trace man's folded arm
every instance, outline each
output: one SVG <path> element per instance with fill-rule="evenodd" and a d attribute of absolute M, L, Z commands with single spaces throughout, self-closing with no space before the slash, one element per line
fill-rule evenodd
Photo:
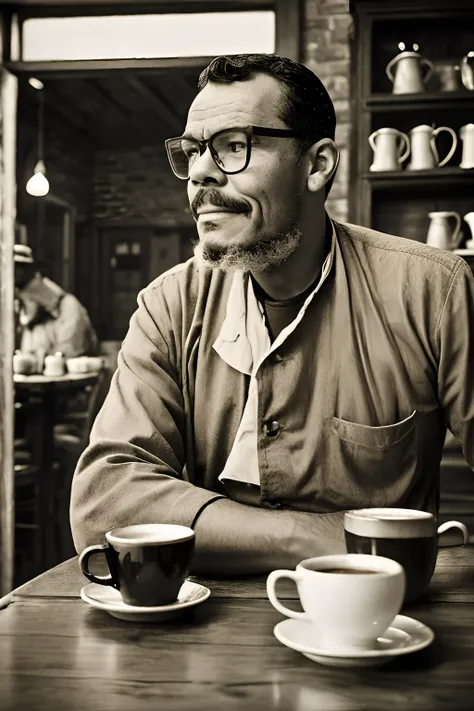
<path fill-rule="evenodd" d="M 77 551 L 102 540 L 106 531 L 119 526 L 143 523 L 172 523 L 190 526 L 196 520 L 196 551 L 194 571 L 211 574 L 263 572 L 282 565 L 293 565 L 305 556 L 343 551 L 342 514 L 312 514 L 286 510 L 275 511 L 246 506 L 224 498 L 214 501 L 217 493 L 197 486 L 183 477 L 185 416 L 179 369 L 180 353 L 174 334 L 179 331 L 180 324 L 171 325 L 168 307 L 158 287 L 139 295 L 139 308 L 132 318 L 129 331 L 123 343 L 110 391 L 93 427 L 90 444 L 80 458 L 74 477 L 71 495 L 71 526 Z M 151 314 L 160 314 L 158 324 Z"/>
<path fill-rule="evenodd" d="M 294 568 L 300 560 L 314 556 L 347 552 L 344 540 L 343 519 L 344 512 L 320 514 L 303 512 L 286 509 L 272 510 L 241 504 L 228 499 L 218 499 L 205 508 L 197 520 L 195 527 L 197 545 L 193 565 L 193 573 L 211 576 L 221 574 L 249 575 L 268 572 L 276 568 Z"/>
<path fill-rule="evenodd" d="M 79 460 L 73 480 L 70 511 L 72 532 L 77 551 L 101 541 L 106 531 L 118 526 L 142 523 L 174 523 L 190 525 L 199 509 L 217 494 L 193 485 L 182 476 L 185 460 L 184 436 L 185 416 L 179 369 L 179 345 L 173 337 L 178 324 L 172 326 L 166 301 L 159 286 L 141 293 L 138 298 L 138 308 L 133 316 L 118 358 L 118 366 L 111 383 L 109 392 L 93 426 L 89 445 Z M 159 323 L 152 316 L 159 313 Z"/>

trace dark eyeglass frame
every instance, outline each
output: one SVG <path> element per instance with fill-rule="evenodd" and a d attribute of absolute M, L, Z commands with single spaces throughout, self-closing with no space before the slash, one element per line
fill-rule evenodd
<path fill-rule="evenodd" d="M 288 129 L 269 128 L 258 126 L 251 125 L 243 127 L 230 127 L 221 130 L 212 135 L 209 139 L 200 141 L 190 137 L 189 140 L 193 141 L 199 146 L 200 156 L 202 156 L 208 147 L 215 163 L 222 172 L 228 175 L 232 175 L 242 172 L 248 167 L 251 156 L 251 142 L 249 139 L 252 135 L 285 138 L 297 137 L 299 135 L 295 131 Z M 213 141 L 221 134 L 230 131 L 242 131 L 247 137 L 247 148 L 245 162 L 242 168 L 235 170 L 225 170 L 218 162 L 218 153 L 213 147 Z M 182 180 L 189 180 L 189 170 L 187 176 L 179 175 L 174 166 L 172 155 L 171 146 L 174 142 L 188 138 L 185 135 L 164 140 L 165 147 L 169 162 L 175 176 Z"/>

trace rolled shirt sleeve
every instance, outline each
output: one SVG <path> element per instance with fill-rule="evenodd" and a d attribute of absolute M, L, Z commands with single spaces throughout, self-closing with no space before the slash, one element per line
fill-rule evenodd
<path fill-rule="evenodd" d="M 474 470 L 474 276 L 465 262 L 460 262 L 459 267 L 454 272 L 439 320 L 438 331 L 439 362 L 438 373 L 438 395 L 449 428 L 462 443 L 464 455 L 469 466 Z"/>
<path fill-rule="evenodd" d="M 90 444 L 80 458 L 74 477 L 71 495 L 71 527 L 78 552 L 88 545 L 102 541 L 105 532 L 117 526 L 145 523 L 175 523 L 189 526 L 204 504 L 216 497 L 216 493 L 196 486 L 183 473 L 185 462 L 185 414 L 179 367 L 179 343 L 175 341 L 176 326 L 172 327 L 168 306 L 159 288 L 144 290 L 138 297 L 138 309 L 133 316 L 118 359 L 118 369 L 114 375 L 109 393 L 92 429 Z"/>

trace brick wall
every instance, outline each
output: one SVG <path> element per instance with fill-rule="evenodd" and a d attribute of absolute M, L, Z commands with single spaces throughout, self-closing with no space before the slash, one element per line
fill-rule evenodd
<path fill-rule="evenodd" d="M 170 169 L 163 145 L 158 146 L 145 146 L 135 149 L 98 150 L 95 155 L 94 178 L 93 219 L 99 225 L 101 221 L 134 222 L 155 225 L 161 227 L 194 225 L 188 205 L 185 182 L 175 178 Z"/>
<path fill-rule="evenodd" d="M 352 26 L 352 18 L 349 12 L 349 0 L 305 0 L 304 37 L 303 41 L 304 47 L 303 62 L 317 74 L 326 87 L 334 103 L 337 117 L 336 141 L 341 150 L 340 165 L 327 204 L 329 214 L 336 220 L 348 221 L 349 141 L 351 124 L 350 119 L 350 41 Z"/>

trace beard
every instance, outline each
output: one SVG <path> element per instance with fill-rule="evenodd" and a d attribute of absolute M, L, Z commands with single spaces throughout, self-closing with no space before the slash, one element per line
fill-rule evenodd
<path fill-rule="evenodd" d="M 194 247 L 194 255 L 199 263 L 207 267 L 231 272 L 238 270 L 264 272 L 281 265 L 294 254 L 300 243 L 302 234 L 297 227 L 293 226 L 288 232 L 279 234 L 268 240 L 261 240 L 249 245 L 209 245 L 199 241 Z"/>

